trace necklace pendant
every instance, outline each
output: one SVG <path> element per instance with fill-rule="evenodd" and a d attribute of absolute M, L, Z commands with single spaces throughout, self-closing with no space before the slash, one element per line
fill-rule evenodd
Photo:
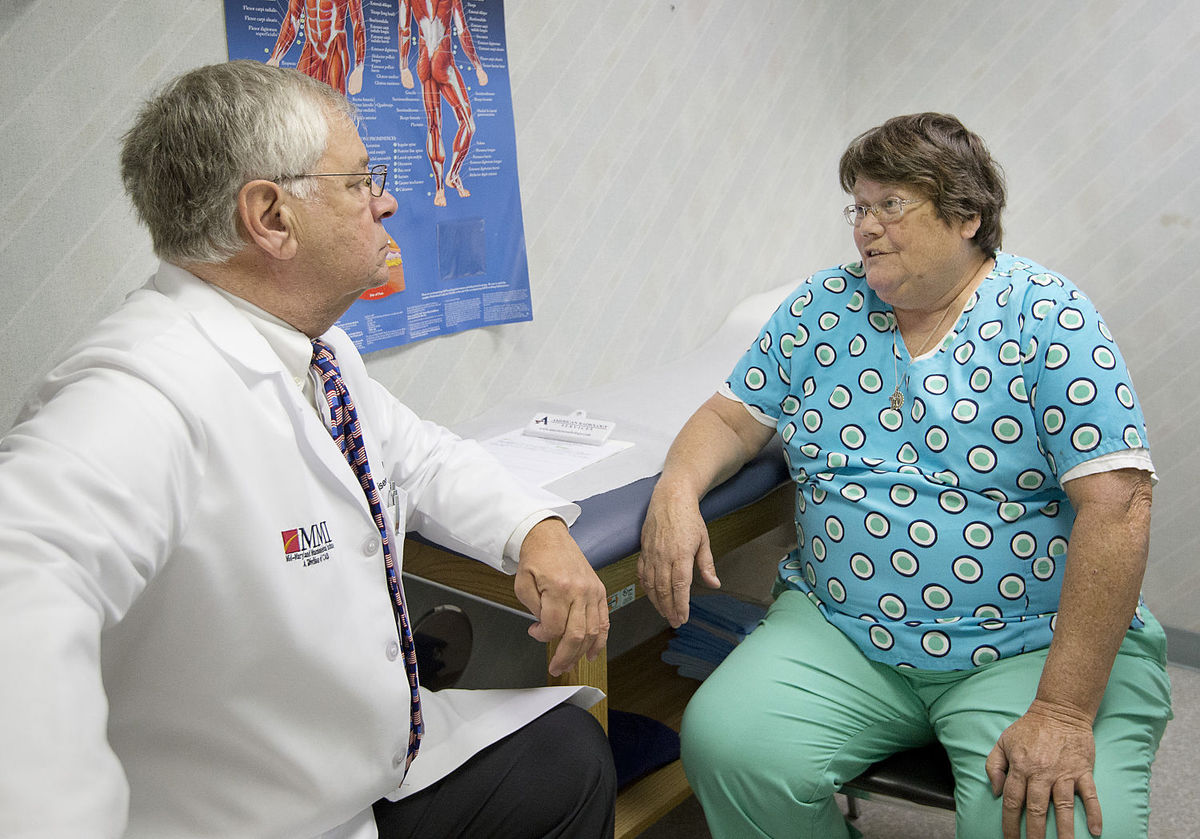
<path fill-rule="evenodd" d="M 889 398 L 891 407 L 892 410 L 899 411 L 903 407 L 904 401 L 904 396 L 901 392 L 898 385 Z"/>

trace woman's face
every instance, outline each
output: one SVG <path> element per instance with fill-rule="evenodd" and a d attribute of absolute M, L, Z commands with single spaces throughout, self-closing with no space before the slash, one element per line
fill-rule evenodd
<path fill-rule="evenodd" d="M 880 298 L 897 309 L 932 312 L 946 305 L 958 291 L 965 276 L 977 268 L 982 254 L 972 240 L 979 226 L 979 216 L 963 222 L 946 222 L 937 216 L 933 202 L 912 187 L 893 183 L 883 183 L 859 178 L 854 182 L 853 202 L 865 206 L 877 205 L 891 197 L 921 202 L 906 206 L 901 219 L 885 224 L 869 211 L 854 231 L 854 241 L 862 260 L 868 284 Z"/>

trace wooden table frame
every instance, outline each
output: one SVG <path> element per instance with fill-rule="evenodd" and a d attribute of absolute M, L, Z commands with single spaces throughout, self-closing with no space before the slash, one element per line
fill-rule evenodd
<path fill-rule="evenodd" d="M 646 714 L 678 729 L 684 705 L 698 683 L 679 677 L 656 658 L 665 644 L 665 637 L 657 637 L 610 662 L 604 651 L 591 663 L 583 659 L 560 677 L 547 679 L 550 684 L 587 685 L 601 689 L 609 696 L 591 709 L 606 730 L 609 699 L 618 708 Z M 521 611 L 526 611 L 514 595 L 512 578 L 478 562 L 414 540 L 407 540 L 404 549 L 404 573 L 433 581 Z M 691 795 L 680 761 L 675 761 L 623 789 L 617 798 L 617 839 L 632 839 Z M 751 504 L 708 522 L 712 554 L 717 558 L 793 519 L 794 485 L 789 481 Z M 596 570 L 609 595 L 610 613 L 645 595 L 636 576 L 639 553 L 634 553 Z"/>

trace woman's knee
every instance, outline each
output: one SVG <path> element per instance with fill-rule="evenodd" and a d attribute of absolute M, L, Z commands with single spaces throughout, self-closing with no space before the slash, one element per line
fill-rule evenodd
<path fill-rule="evenodd" d="M 762 796 L 790 804 L 814 802 L 833 795 L 834 785 L 820 770 L 821 761 L 814 750 L 790 739 L 787 748 L 781 748 L 782 732 L 773 730 L 769 719 L 746 713 L 740 708 L 726 704 L 713 707 L 710 703 L 693 701 L 686 710 L 681 730 L 681 753 L 685 772 L 694 788 L 721 795 L 730 794 L 754 797 Z"/>
<path fill-rule="evenodd" d="M 756 742 L 764 738 L 761 726 L 756 726 L 743 709 L 730 706 L 725 699 L 702 687 L 685 709 L 680 735 L 682 760 L 689 777 L 725 773 L 730 771 L 743 772 L 748 768 L 753 770 L 754 761 L 750 761 L 749 767 L 741 767 L 746 755 L 758 750 Z"/>

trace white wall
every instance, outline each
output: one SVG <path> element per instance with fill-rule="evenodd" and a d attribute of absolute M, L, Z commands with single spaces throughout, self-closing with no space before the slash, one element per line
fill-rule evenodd
<path fill-rule="evenodd" d="M 858 0 L 508 0 L 506 14 L 535 321 L 452 336 L 369 356 L 372 372 L 419 412 L 444 424 L 462 421 L 509 394 L 550 394 L 620 377 L 687 352 L 713 330 L 733 301 L 854 255 L 835 173 L 837 155 L 852 136 L 897 112 L 952 110 L 986 138 L 1008 173 L 1011 199 L 1005 246 L 1068 274 L 1094 297 L 1118 336 L 1146 410 L 1159 476 L 1147 600 L 1165 624 L 1200 632 L 1194 476 L 1200 466 L 1190 421 L 1200 408 L 1199 294 L 1188 267 L 1200 243 L 1194 205 L 1200 157 L 1200 16 L 1191 0 L 1070 0 L 1045 4 L 1000 0 Z M 0 0 L 0 172 L 0 328 L 5 336 L 0 372 L 11 385 L 0 399 L 0 427 L 7 427 L 33 382 L 84 328 L 152 272 L 155 261 L 121 194 L 116 165 L 118 139 L 140 98 L 185 68 L 226 58 L 221 0 Z"/>

